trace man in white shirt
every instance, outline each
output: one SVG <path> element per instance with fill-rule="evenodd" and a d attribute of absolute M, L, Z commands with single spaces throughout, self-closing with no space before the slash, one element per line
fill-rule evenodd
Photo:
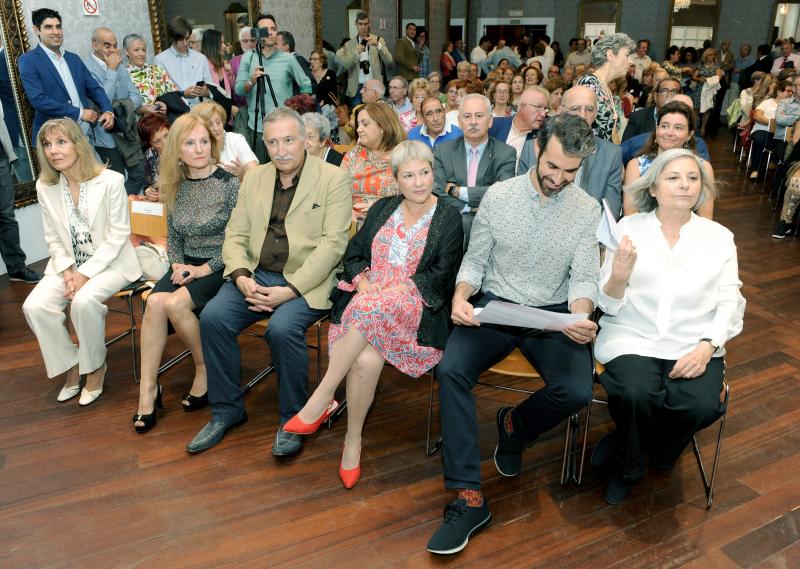
<path fill-rule="evenodd" d="M 555 54 L 554 50 L 550 46 L 550 38 L 547 34 L 540 37 L 539 43 L 543 45 L 545 49 L 544 53 L 545 63 L 542 67 L 542 70 L 550 69 L 548 68 L 553 65 L 555 58 Z"/>
<path fill-rule="evenodd" d="M 573 66 L 581 64 L 588 65 L 591 63 L 591 53 L 585 50 L 587 45 L 585 38 L 578 38 L 575 44 L 577 50 L 570 53 L 567 57 L 565 64 L 567 66 Z"/>
<path fill-rule="evenodd" d="M 480 65 L 488 56 L 488 52 L 491 47 L 491 42 L 487 36 L 481 37 L 478 45 L 471 51 L 470 58 L 470 62 L 474 64 Z"/>
<path fill-rule="evenodd" d="M 642 72 L 652 64 L 652 60 L 647 54 L 650 45 L 649 40 L 645 39 L 638 40 L 636 51 L 630 58 L 631 63 L 635 66 L 635 72 L 634 76 L 636 80 L 641 82 L 642 78 Z"/>
<path fill-rule="evenodd" d="M 793 43 L 785 40 L 781 47 L 781 55 L 774 60 L 771 70 L 771 74 L 778 76 L 790 61 L 796 70 L 800 70 L 800 55 L 793 53 Z"/>
<path fill-rule="evenodd" d="M 164 68 L 169 76 L 182 92 L 183 96 L 187 103 L 191 107 L 200 102 L 200 97 L 209 97 L 209 92 L 206 84 L 212 81 L 207 59 L 199 52 L 189 48 L 192 35 L 192 27 L 183 17 L 175 17 L 167 26 L 167 34 L 173 42 L 171 46 L 157 55 L 154 59 L 154 63 Z"/>

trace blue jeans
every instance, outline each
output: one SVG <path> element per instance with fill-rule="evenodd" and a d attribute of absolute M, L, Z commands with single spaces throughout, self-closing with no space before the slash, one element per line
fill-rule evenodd
<path fill-rule="evenodd" d="M 310 308 L 303 297 L 295 298 L 281 305 L 272 313 L 255 312 L 248 309 L 249 305 L 233 282 L 228 281 L 204 308 L 200 317 L 201 338 L 208 376 L 208 394 L 213 417 L 231 424 L 241 418 L 245 410 L 240 382 L 240 350 L 236 339 L 242 331 L 256 322 L 269 317 L 269 323 L 264 336 L 271 348 L 272 362 L 277 372 L 280 423 L 284 424 L 304 406 L 308 397 L 308 355 L 306 343 L 306 333 L 309 326 L 328 311 Z M 287 281 L 281 274 L 256 269 L 253 277 L 260 286 L 284 286 Z"/>
<path fill-rule="evenodd" d="M 0 254 L 7 268 L 8 274 L 20 271 L 25 268 L 26 256 L 20 245 L 19 227 L 15 217 L 15 191 L 9 163 L 7 156 L 0 149 Z"/>

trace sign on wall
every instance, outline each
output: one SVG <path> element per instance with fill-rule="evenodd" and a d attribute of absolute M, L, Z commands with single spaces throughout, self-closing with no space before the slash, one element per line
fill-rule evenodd
<path fill-rule="evenodd" d="M 99 16 L 100 13 L 99 8 L 99 0 L 82 0 L 82 7 L 84 16 Z"/>

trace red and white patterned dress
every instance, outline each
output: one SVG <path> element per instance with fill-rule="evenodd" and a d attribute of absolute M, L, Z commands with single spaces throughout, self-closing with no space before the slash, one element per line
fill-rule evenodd
<path fill-rule="evenodd" d="M 383 289 L 404 283 L 409 287 L 407 292 L 394 291 L 371 293 L 356 293 L 347 306 L 339 324 L 331 324 L 328 331 L 329 351 L 333 350 L 335 342 L 352 326 L 392 365 L 405 374 L 418 377 L 437 364 L 444 352 L 436 348 L 417 345 L 417 335 L 423 307 L 423 299 L 410 277 L 416 270 L 426 244 L 431 219 L 436 206 L 432 207 L 409 230 L 404 227 L 401 205 L 396 210 L 376 235 L 371 246 L 371 266 L 368 274 L 371 283 L 379 283 Z M 353 291 L 362 274 L 353 279 L 353 284 L 339 282 L 338 287 L 343 290 Z"/>

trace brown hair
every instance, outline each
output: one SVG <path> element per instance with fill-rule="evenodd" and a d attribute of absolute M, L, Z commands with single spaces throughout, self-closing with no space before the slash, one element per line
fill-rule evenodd
<path fill-rule="evenodd" d="M 407 139 L 407 135 L 403 128 L 395 111 L 388 104 L 377 102 L 364 105 L 355 112 L 355 121 L 358 125 L 358 118 L 360 113 L 367 112 L 370 118 L 376 122 L 383 132 L 378 150 L 391 150 L 400 142 Z"/>
<path fill-rule="evenodd" d="M 75 147 L 77 154 L 79 181 L 84 182 L 94 178 L 103 170 L 104 166 L 97 162 L 93 149 L 75 121 L 67 118 L 61 118 L 47 120 L 38 132 L 37 139 L 36 152 L 40 167 L 39 179 L 50 185 L 56 184 L 60 177 L 60 172 L 51 166 L 46 157 L 45 150 L 46 139 L 52 134 L 57 132 L 63 134 Z"/>
<path fill-rule="evenodd" d="M 692 134 L 686 144 L 686 148 L 692 151 L 696 151 L 696 141 L 693 135 L 695 128 L 695 115 L 693 109 L 684 103 L 679 101 L 673 101 L 664 105 L 659 111 L 657 115 L 656 128 L 650 136 L 647 142 L 636 156 L 656 156 L 658 153 L 658 144 L 656 136 L 658 127 L 663 117 L 668 114 L 679 114 L 683 116 L 687 119 L 688 127 L 688 132 Z"/>

